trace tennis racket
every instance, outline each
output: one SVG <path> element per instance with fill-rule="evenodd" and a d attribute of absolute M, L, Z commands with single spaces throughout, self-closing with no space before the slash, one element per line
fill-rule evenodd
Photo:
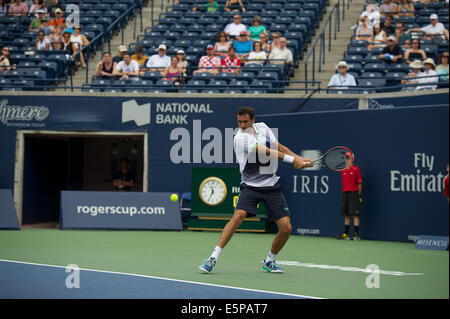
<path fill-rule="evenodd" d="M 323 155 L 317 159 L 312 161 L 314 166 L 322 166 L 334 171 L 341 171 L 352 164 L 354 160 L 354 156 L 350 149 L 344 146 L 337 146 L 330 149 Z"/>

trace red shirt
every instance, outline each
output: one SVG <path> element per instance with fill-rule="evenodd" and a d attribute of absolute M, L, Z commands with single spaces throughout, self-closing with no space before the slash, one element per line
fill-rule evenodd
<path fill-rule="evenodd" d="M 449 177 L 448 174 L 444 180 L 444 195 L 445 197 L 449 197 Z"/>
<path fill-rule="evenodd" d="M 341 172 L 343 189 L 341 190 L 344 192 L 350 191 L 354 192 L 359 190 L 358 185 L 362 182 L 362 178 L 360 170 L 357 166 L 353 164 L 351 167 L 342 171 Z"/>
<path fill-rule="evenodd" d="M 222 61 L 222 66 L 225 67 L 231 67 L 224 70 L 224 72 L 227 72 L 232 73 L 236 71 L 237 67 L 241 67 L 241 63 L 240 59 L 235 56 L 233 60 L 231 60 L 229 56 L 226 56 Z"/>

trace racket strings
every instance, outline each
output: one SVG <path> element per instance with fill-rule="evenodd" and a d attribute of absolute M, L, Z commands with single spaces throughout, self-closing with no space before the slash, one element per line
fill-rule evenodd
<path fill-rule="evenodd" d="M 345 161 L 345 155 L 348 151 L 348 149 L 342 148 L 335 148 L 326 154 L 323 160 L 325 165 L 332 169 L 336 170 L 340 170 L 344 169 L 347 165 Z"/>

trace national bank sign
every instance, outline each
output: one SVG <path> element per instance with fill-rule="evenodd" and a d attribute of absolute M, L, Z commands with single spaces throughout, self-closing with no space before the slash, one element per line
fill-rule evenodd
<path fill-rule="evenodd" d="M 29 105 L 23 106 L 9 105 L 8 99 L 2 99 L 0 102 L 0 123 L 7 126 L 28 127 L 44 127 L 45 125 L 44 120 L 49 116 L 50 112 L 49 108 L 44 106 L 37 106 Z"/>

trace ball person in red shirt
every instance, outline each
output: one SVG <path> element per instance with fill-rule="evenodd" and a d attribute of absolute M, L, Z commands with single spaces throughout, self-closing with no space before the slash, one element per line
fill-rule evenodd
<path fill-rule="evenodd" d="M 360 197 L 362 189 L 362 179 L 360 169 L 352 163 L 355 155 L 348 151 L 345 155 L 345 160 L 348 167 L 341 172 L 342 182 L 343 187 L 342 189 L 341 212 L 345 217 L 345 230 L 341 235 L 336 238 L 341 239 L 350 239 L 349 234 L 349 229 L 351 221 L 351 217 L 353 217 L 355 231 L 353 240 L 360 240 L 359 231 L 359 218 L 361 210 Z"/>

